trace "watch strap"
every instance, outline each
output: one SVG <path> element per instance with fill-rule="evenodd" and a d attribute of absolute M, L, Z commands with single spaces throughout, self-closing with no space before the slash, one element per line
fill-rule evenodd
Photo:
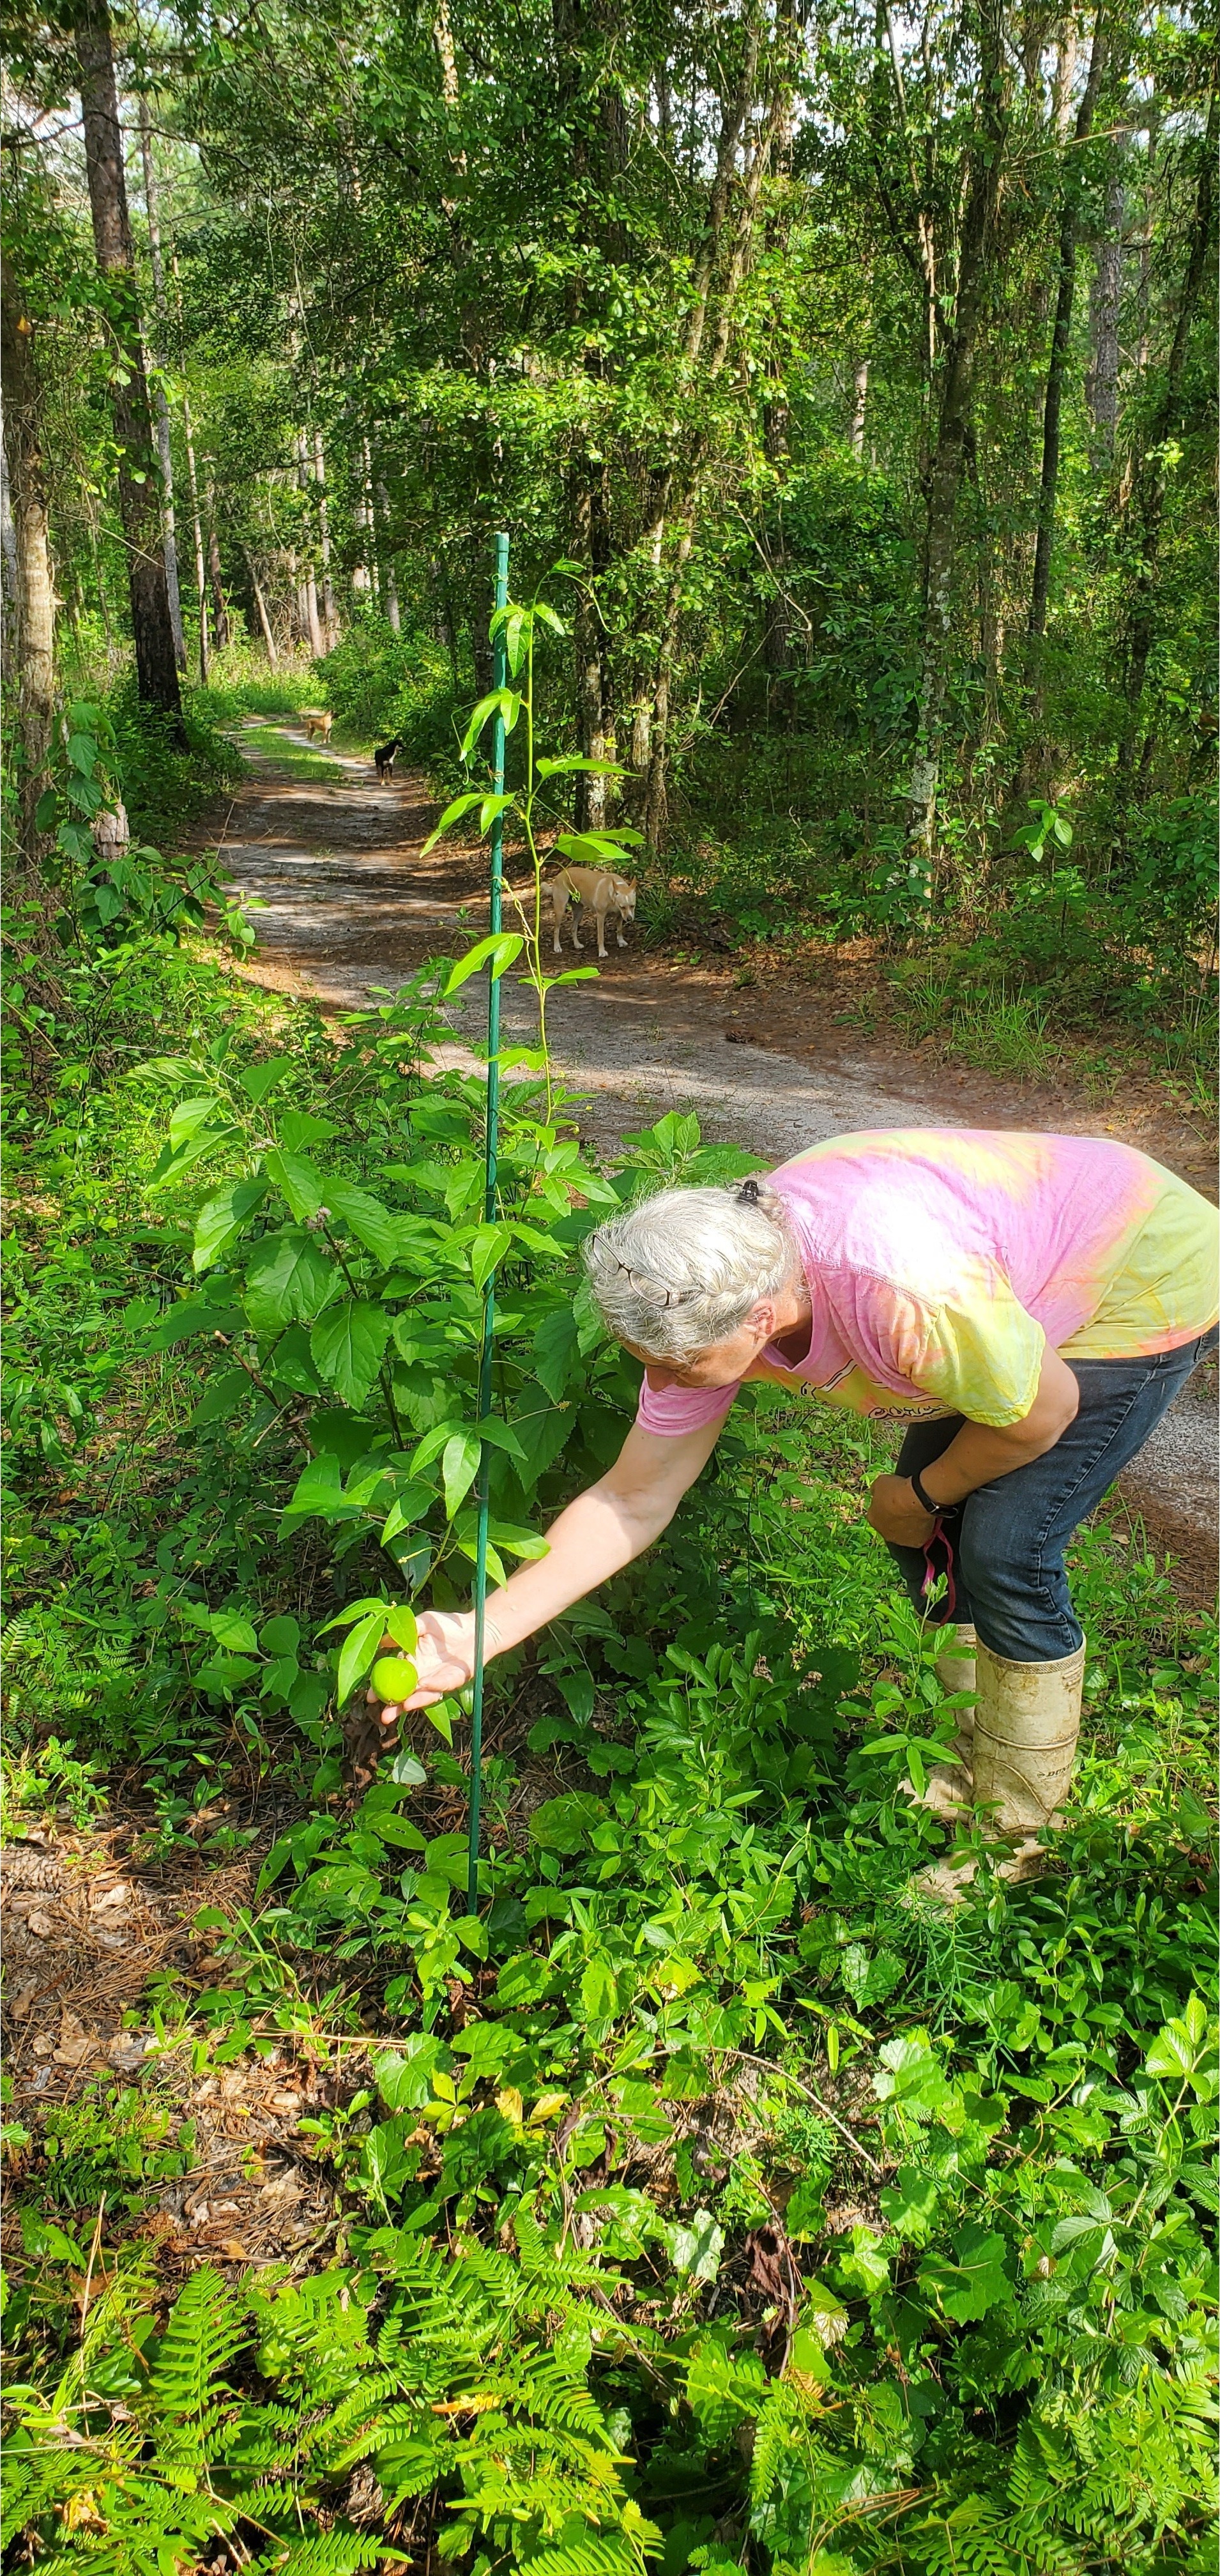
<path fill-rule="evenodd" d="M 909 1480 L 917 1499 L 924 1510 L 938 1519 L 945 1507 L 935 1501 L 925 1490 L 918 1470 L 909 1472 Z"/>

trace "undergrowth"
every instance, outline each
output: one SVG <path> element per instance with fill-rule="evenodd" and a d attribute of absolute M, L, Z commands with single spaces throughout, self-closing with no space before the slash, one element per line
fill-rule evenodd
<path fill-rule="evenodd" d="M 928 1908 L 911 1884 L 942 1830 L 910 1796 L 958 1712 L 860 1514 L 879 1435 L 752 1389 L 661 1546 L 491 1673 L 478 1906 L 466 1905 L 466 1711 L 449 1701 L 370 1750 L 362 1693 L 387 1621 L 407 1654 L 420 1593 L 444 1606 L 469 1590 L 480 1432 L 493 1439 L 492 1572 L 537 1552 L 545 1519 L 615 1455 L 635 1406 L 637 1370 L 603 1338 L 577 1259 L 598 1212 L 659 1181 L 727 1176 L 752 1162 L 671 1114 L 600 1167 L 528 1057 L 506 1069 L 498 1221 L 483 1223 L 482 1081 L 430 1063 L 447 969 L 437 964 L 341 1026 L 235 981 L 187 943 L 147 940 L 73 964 L 36 1046 L 12 1023 L 6 1412 L 10 1832 L 89 1835 L 120 1817 L 147 1867 L 225 1871 L 248 1851 L 251 1893 L 197 1909 L 198 1974 L 158 1974 L 127 2022 L 146 2048 L 130 2081 L 81 2076 L 52 2101 L 19 2047 L 7 2117 L 7 2541 L 15 2566 L 317 2575 L 441 2560 L 480 2576 L 732 2576 L 1201 2576 L 1214 2565 L 1215 2111 L 1211 1630 L 1182 1614 L 1151 1556 L 1095 1526 L 1076 1544 L 1074 1586 L 1090 1642 L 1082 1766 L 1043 1881 L 1008 1888 L 987 1861 L 954 1914 Z M 271 2059 L 327 2074 L 316 2111 L 292 2120 L 290 2153 L 330 2198 L 326 2250 L 251 2269 L 236 2249 L 175 2275 L 160 2251 L 166 2199 L 200 2173 L 196 2105 L 228 2075 Z M 476 1420 L 483 1281 L 495 1264 L 499 1323 L 491 1430 Z"/>

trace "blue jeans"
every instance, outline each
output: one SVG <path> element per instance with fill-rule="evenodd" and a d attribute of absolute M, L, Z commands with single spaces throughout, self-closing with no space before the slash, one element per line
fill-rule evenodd
<path fill-rule="evenodd" d="M 1080 1648 L 1083 1633 L 1071 1606 L 1063 1553 L 1074 1531 L 1140 1449 L 1200 1361 L 1217 1348 L 1217 1331 L 1212 1331 L 1171 1351 L 1136 1358 L 1068 1361 L 1080 1388 L 1079 1411 L 1057 1443 L 1042 1456 L 972 1491 L 962 1504 L 940 1516 L 938 1529 L 952 1551 L 955 1604 L 941 1600 L 927 1613 L 932 1624 L 972 1620 L 980 1639 L 994 1653 L 1015 1663 L 1061 1661 Z M 901 1476 L 925 1469 L 955 1438 L 963 1416 L 912 1425 L 904 1439 L 894 1471 Z M 922 1611 L 930 1564 L 922 1551 L 886 1542 L 916 1607 Z"/>

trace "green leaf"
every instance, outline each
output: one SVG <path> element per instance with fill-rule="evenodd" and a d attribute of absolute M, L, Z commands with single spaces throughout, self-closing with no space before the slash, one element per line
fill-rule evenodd
<path fill-rule="evenodd" d="M 665 2232 L 671 2258 L 677 2271 L 694 2281 L 711 2282 L 717 2278 L 724 2242 L 724 2232 L 707 2209 L 696 2209 L 689 2224 L 679 2222 L 667 2226 Z"/>
<path fill-rule="evenodd" d="M 475 790 L 462 793 L 445 808 L 436 826 L 423 845 L 421 855 L 426 858 L 450 825 L 482 801 L 480 791 Z"/>
<path fill-rule="evenodd" d="M 284 1146 L 294 1152 L 312 1144 L 326 1141 L 343 1132 L 335 1121 L 292 1109 L 281 1110 L 278 1117 L 279 1130 Z"/>
<path fill-rule="evenodd" d="M 421 1852 L 426 1851 L 426 1839 L 420 1829 L 390 1809 L 363 1818 L 364 1823 L 384 1842 L 393 1847 Z"/>
<path fill-rule="evenodd" d="M 816 2334 L 807 2328 L 800 2328 L 793 2337 L 788 2358 L 788 2368 L 797 2379 L 820 2382 L 829 2376 L 829 2367 L 824 2349 Z"/>
<path fill-rule="evenodd" d="M 503 689 L 487 694 L 476 706 L 469 720 L 460 748 L 460 757 L 464 763 L 469 757 L 485 724 L 497 713 L 502 717 L 506 734 L 513 730 L 518 719 L 523 701 L 518 693 Z"/>
<path fill-rule="evenodd" d="M 337 1682 L 337 1697 L 340 1704 L 345 1702 L 370 1669 L 376 1659 L 384 1630 L 384 1610 L 379 1603 L 351 1628 L 339 1656 Z"/>
<path fill-rule="evenodd" d="M 935 2179 L 913 2165 L 899 2168 L 896 2186 L 884 2186 L 879 2194 L 880 2207 L 892 2231 L 923 2245 L 933 2223 L 939 2199 L 939 2186 Z"/>
<path fill-rule="evenodd" d="M 612 834 L 564 832 L 556 835 L 555 846 L 574 862 L 622 873 L 628 872 L 632 863 L 628 843 L 642 843 L 644 837 L 642 833 L 624 828 Z"/>
<path fill-rule="evenodd" d="M 480 1225 L 468 1249 L 468 1256 L 475 1288 L 481 1293 L 511 1247 L 513 1229 L 502 1223 Z"/>
<path fill-rule="evenodd" d="M 930 2119 L 947 2101 L 950 2091 L 939 2063 L 926 2038 L 896 2038 L 885 2043 L 879 2053 L 882 2067 L 873 2080 L 873 2090 L 880 2100 L 894 2105 L 919 2120 Z"/>
<path fill-rule="evenodd" d="M 541 1384 L 557 1405 L 562 1401 L 579 1366 L 577 1319 L 569 1303 L 544 1317 L 534 1334 L 533 1349 L 536 1374 Z"/>
<path fill-rule="evenodd" d="M 535 764 L 537 775 L 543 779 L 558 775 L 579 772 L 619 776 L 628 774 L 622 764 L 580 755 L 569 755 L 556 758 L 540 757 Z"/>
<path fill-rule="evenodd" d="M 1197 1993 L 1192 1993 L 1181 2017 L 1175 2017 L 1163 2025 L 1147 2054 L 1145 2065 L 1149 2075 L 1167 2080 L 1177 2086 L 1187 2082 L 1197 2095 L 1207 2099 L 1215 2089 L 1215 2042 L 1205 2004 Z M 1205 2054 L 1210 2062 L 1204 2066 Z"/>
<path fill-rule="evenodd" d="M 580 1998 L 583 2017 L 590 2022 L 610 2021 L 616 2015 L 619 2005 L 617 1981 L 611 1963 L 602 1955 L 595 1955 L 586 1965 L 581 1977 Z"/>
<path fill-rule="evenodd" d="M 971 2222 L 965 2226 L 955 2240 L 956 2262 L 938 2253 L 927 2257 L 918 2274 L 919 2285 L 937 2298 L 945 2314 L 960 2323 L 976 2321 L 1010 2297 L 1010 2286 L 1002 2266 L 1006 2249 L 1003 2237 Z"/>
<path fill-rule="evenodd" d="M 169 1128 L 170 1145 L 176 1153 L 186 1140 L 195 1134 L 221 1105 L 215 1094 L 185 1100 L 177 1104 L 170 1117 Z"/>
<path fill-rule="evenodd" d="M 414 2033 L 404 2041 L 401 2053 L 388 2054 L 374 2059 L 373 2074 L 383 2101 L 390 2111 L 422 2109 L 432 2097 L 432 2078 L 435 2071 L 447 2069 L 452 2063 L 450 2052 L 443 2042 L 434 2036 Z"/>
<path fill-rule="evenodd" d="M 265 1623 L 259 1634 L 259 1643 L 266 1653 L 276 1656 L 293 1654 L 300 1642 L 301 1632 L 299 1624 L 290 1614 L 275 1615 Z"/>
<path fill-rule="evenodd" d="M 228 1145 L 240 1146 L 244 1142 L 240 1130 L 231 1125 L 218 1128 L 202 1127 L 177 1149 L 168 1143 L 149 1178 L 149 1187 L 160 1187 L 179 1178 L 199 1160 Z M 115 913 L 103 911 L 103 919 L 116 917 Z"/>
<path fill-rule="evenodd" d="M 353 1184 L 342 1180 L 329 1180 L 324 1184 L 325 1204 L 383 1267 L 390 1267 L 397 1257 L 401 1234 L 401 1221 L 367 1192 Z"/>
<path fill-rule="evenodd" d="M 257 1246 L 248 1266 L 244 1300 L 246 1314 L 256 1332 L 272 1331 L 292 1323 L 311 1323 L 340 1291 L 342 1277 L 313 1235 L 293 1226 L 276 1231 Z"/>
<path fill-rule="evenodd" d="M 349 1298 L 318 1321 L 310 1335 L 310 1355 L 320 1374 L 345 1402 L 360 1411 L 376 1381 L 389 1333 L 389 1319 L 382 1308 L 368 1300 Z"/>
<path fill-rule="evenodd" d="M 264 1168 L 272 1184 L 286 1200 L 293 1217 L 300 1222 L 315 1217 L 325 1195 L 326 1185 L 322 1175 L 311 1161 L 301 1154 L 276 1148 L 265 1154 Z"/>
<path fill-rule="evenodd" d="M 339 1612 L 322 1624 L 318 1634 L 327 1635 L 337 1628 L 352 1626 L 360 1619 L 375 1612 L 384 1618 L 388 1615 L 388 1606 L 377 1596 L 366 1596 L 357 1601 L 349 1603 Z"/>
<path fill-rule="evenodd" d="M 267 1181 L 261 1177 L 227 1183 L 205 1200 L 195 1220 L 192 1261 L 195 1273 L 203 1273 L 240 1234 L 267 1194 Z"/>
<path fill-rule="evenodd" d="M 477 1433 L 467 1427 L 453 1434 L 446 1443 L 440 1459 L 447 1520 L 452 1521 L 478 1472 L 481 1456 L 481 1443 Z"/>
<path fill-rule="evenodd" d="M 432 1489 L 422 1483 L 408 1484 L 394 1499 L 381 1532 L 380 1544 L 386 1546 L 404 1531 L 414 1526 L 425 1517 L 433 1499 Z"/>
<path fill-rule="evenodd" d="M 141 1346 L 148 1351 L 164 1351 L 189 1338 L 218 1331 L 229 1333 L 242 1328 L 244 1318 L 240 1309 L 231 1305 L 220 1306 L 209 1296 L 188 1296 L 177 1301 L 160 1316 L 143 1337 Z"/>
<path fill-rule="evenodd" d="M 342 1477 L 338 1459 L 328 1452 L 308 1461 L 300 1476 L 283 1516 L 283 1521 L 312 1516 L 327 1518 L 343 1513 Z"/>
<path fill-rule="evenodd" d="M 603 1804 L 590 1791 L 572 1791 L 540 1804 L 529 1818 L 529 1835 L 541 1850 L 571 1856 L 583 1848 L 591 1831 L 604 1812 Z"/>
<path fill-rule="evenodd" d="M 516 802 L 514 793 L 492 794 L 484 798 L 480 806 L 479 815 L 479 829 L 481 834 L 487 832 L 492 821 L 506 812 Z"/>
<path fill-rule="evenodd" d="M 216 1421 L 228 1419 L 243 1404 L 249 1400 L 255 1390 L 247 1370 L 237 1367 L 219 1372 L 210 1379 L 204 1395 L 189 1417 L 189 1427 L 198 1429 Z"/>
<path fill-rule="evenodd" d="M 494 983 L 520 953 L 525 943 L 521 934 L 500 932 L 487 937 L 477 943 L 452 969 L 444 990 L 443 999 L 448 999 L 475 973 L 490 960 L 490 976 Z"/>
<path fill-rule="evenodd" d="M 210 1613 L 209 1628 L 219 1645 L 227 1651 L 236 1654 L 251 1654 L 256 1650 L 257 1640 L 255 1627 L 247 1618 L 226 1609 Z"/>
<path fill-rule="evenodd" d="M 237 1080 L 254 1105 L 259 1105 L 286 1074 L 292 1070 L 293 1061 L 292 1057 L 284 1057 L 270 1062 L 247 1066 L 238 1071 Z"/>

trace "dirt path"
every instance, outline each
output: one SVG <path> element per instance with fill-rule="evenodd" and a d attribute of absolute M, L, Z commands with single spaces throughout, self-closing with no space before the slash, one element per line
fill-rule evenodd
<path fill-rule="evenodd" d="M 795 981 L 743 992 L 731 968 L 642 959 L 636 933 L 626 953 L 613 949 L 598 981 L 566 987 L 550 999 L 551 1051 L 581 1096 L 580 1127 L 588 1141 L 605 1148 L 672 1108 L 694 1109 L 708 1138 L 739 1141 L 777 1161 L 832 1134 L 874 1127 L 972 1125 L 1120 1135 L 1140 1145 L 1214 1197 L 1214 1162 L 1200 1129 L 1168 1112 L 1156 1092 L 1102 1109 L 1065 1088 L 1010 1084 L 929 1064 L 916 1053 L 850 1046 L 822 994 Z M 260 897 L 258 956 L 245 971 L 266 988 L 317 995 L 325 1009 L 358 1008 L 375 987 L 392 988 L 429 954 L 452 950 L 486 926 L 486 862 L 483 852 L 444 845 L 422 860 L 419 850 L 435 815 L 424 781 L 411 775 L 380 786 L 367 760 L 327 754 L 325 774 L 304 783 L 274 760 L 251 719 L 240 746 L 252 770 L 234 802 L 223 839 L 223 872 L 246 894 Z M 1179 1558 L 1179 1588 L 1198 1601 L 1212 1597 L 1220 1516 L 1213 1370 L 1200 1373 L 1122 1482 L 1122 1497 L 1157 1542 Z M 480 1033 L 484 1004 L 472 990 L 452 1005 L 455 1045 Z M 532 1035 L 530 999 L 506 981 L 503 1013 L 510 1034 Z"/>

